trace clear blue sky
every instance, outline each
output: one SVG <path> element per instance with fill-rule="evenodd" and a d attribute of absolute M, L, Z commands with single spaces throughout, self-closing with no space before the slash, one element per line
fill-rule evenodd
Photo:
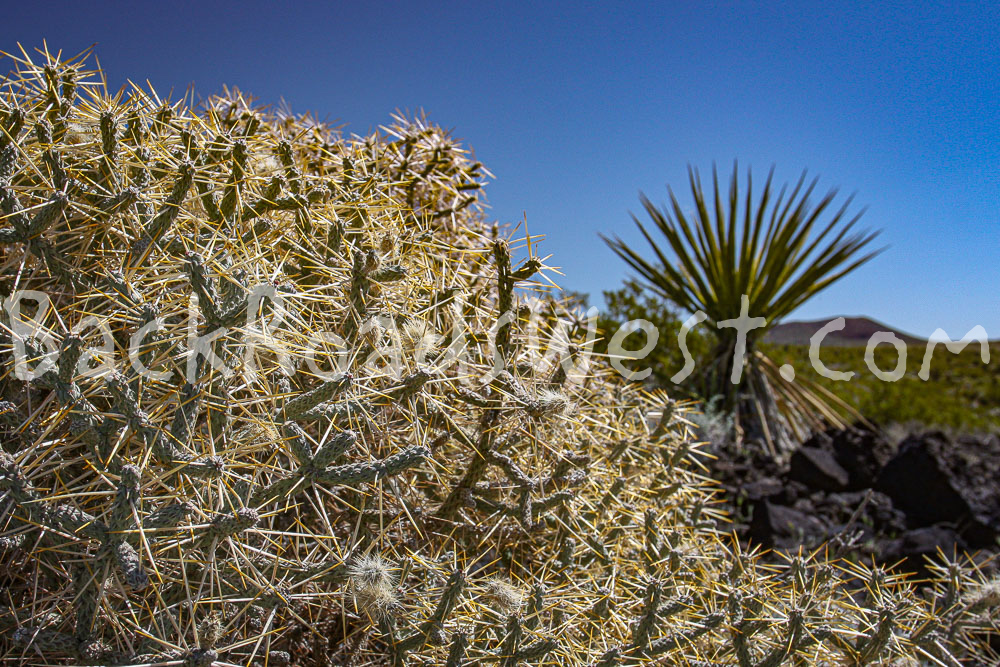
<path fill-rule="evenodd" d="M 562 286 L 599 296 L 627 275 L 622 264 L 596 237 L 602 231 L 640 242 L 627 213 L 638 208 L 639 189 L 662 202 L 668 183 L 683 191 L 688 163 L 707 171 L 714 160 L 727 171 L 735 157 L 762 176 L 773 163 L 781 180 L 794 179 L 804 167 L 869 207 L 863 222 L 881 230 L 890 250 L 798 311 L 796 318 L 862 313 L 924 336 L 940 326 L 956 338 L 978 323 L 1000 338 L 1000 11 L 998 3 L 873 3 L 869 6 L 804 1 L 752 4 L 707 3 L 500 5 L 467 2 L 425 10 L 420 3 L 269 6 L 262 3 L 132 3 L 125 5 L 4 3 L 0 40 L 1 50 L 42 45 L 74 53 L 93 43 L 112 85 L 148 78 L 159 91 L 183 91 L 190 83 L 204 96 L 232 83 L 270 103 L 286 98 L 296 111 L 311 110 L 360 134 L 387 121 L 394 109 L 421 109 L 469 143 L 498 178 L 487 190 L 495 218 L 508 223 L 527 215 L 531 233 L 547 235 L 542 247 L 566 273 Z"/>

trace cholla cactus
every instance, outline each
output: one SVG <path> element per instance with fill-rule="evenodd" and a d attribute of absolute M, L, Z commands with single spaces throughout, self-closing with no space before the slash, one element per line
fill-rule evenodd
<path fill-rule="evenodd" d="M 489 174 L 446 132 L 422 119 L 401 119 L 373 136 L 346 138 L 310 117 L 262 110 L 235 89 L 194 109 L 138 88 L 110 95 L 84 58 L 21 52 L 0 89 L 0 284 L 3 294 L 0 395 L 0 544 L 5 594 L 0 615 L 0 655 L 11 664 L 309 665 L 350 657 L 351 664 L 541 665 L 734 664 L 745 666 L 993 659 L 983 635 L 997 601 L 996 587 L 959 562 L 941 564 L 927 598 L 902 577 L 857 566 L 835 568 L 820 555 L 764 567 L 718 531 L 710 490 L 695 466 L 699 448 L 684 405 L 625 382 L 600 364 L 554 364 L 529 345 L 530 332 L 562 333 L 558 301 L 536 322 L 519 295 L 540 286 L 547 267 L 536 257 L 514 261 L 520 241 L 484 220 L 481 190 Z M 576 329 L 567 349 L 583 354 L 587 345 Z"/>

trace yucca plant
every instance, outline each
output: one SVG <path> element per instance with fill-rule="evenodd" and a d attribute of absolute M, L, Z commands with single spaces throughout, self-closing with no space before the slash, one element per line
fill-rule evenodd
<path fill-rule="evenodd" d="M 669 207 L 658 208 L 643 194 L 641 203 L 673 255 L 671 259 L 644 224 L 632 216 L 656 258 L 648 260 L 618 237 L 604 239 L 654 293 L 691 313 L 702 312 L 715 343 L 708 365 L 700 369 L 693 389 L 705 399 L 720 395 L 724 409 L 732 413 L 738 432 L 760 435 L 773 455 L 782 453 L 793 437 L 801 437 L 805 429 L 826 424 L 840 425 L 849 408 L 817 385 L 793 381 L 756 347 L 768 329 L 812 297 L 875 256 L 880 250 L 863 253 L 878 232 L 851 232 L 864 211 L 847 217 L 853 198 L 849 198 L 838 208 L 832 207 L 838 193 L 833 189 L 814 204 L 815 179 L 807 184 L 805 171 L 791 190 L 785 184 L 775 196 L 772 168 L 759 195 L 755 196 L 751 173 L 747 172 L 745 192 L 739 193 L 739 171 L 735 163 L 727 196 L 723 196 L 717 172 L 713 166 L 711 191 L 706 195 L 698 171 L 689 167 L 689 181 L 694 204 L 694 213 L 686 213 L 671 188 Z M 766 324 L 747 333 L 743 371 L 733 367 L 739 357 L 737 329 L 721 324 L 744 316 L 764 319 Z"/>

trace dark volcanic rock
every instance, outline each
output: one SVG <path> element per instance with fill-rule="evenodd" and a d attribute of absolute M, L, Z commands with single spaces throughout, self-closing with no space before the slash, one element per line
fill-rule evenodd
<path fill-rule="evenodd" d="M 801 448 L 818 448 L 830 453 L 848 475 L 847 489 L 854 491 L 872 487 L 881 469 L 893 456 L 894 448 L 878 433 L 860 424 L 850 428 L 841 430 L 831 429 L 825 432 L 816 434 L 803 444 Z"/>
<path fill-rule="evenodd" d="M 869 528 L 879 535 L 892 535 L 904 532 L 906 528 L 905 515 L 893 506 L 891 499 L 884 494 L 876 491 L 866 490 L 860 491 L 828 494 L 823 502 L 817 505 L 817 509 L 837 525 L 845 525 L 854 515 L 858 507 L 865 504 L 853 528 Z"/>
<path fill-rule="evenodd" d="M 886 562 L 905 561 L 905 568 L 921 574 L 926 574 L 926 556 L 936 556 L 939 549 L 947 555 L 964 550 L 968 547 L 955 530 L 948 526 L 939 524 L 907 531 L 897 538 L 883 541 L 879 546 L 880 558 Z"/>
<path fill-rule="evenodd" d="M 894 448 L 884 439 L 873 430 L 856 427 L 836 432 L 831 442 L 834 457 L 848 473 L 849 481 L 848 485 L 851 490 L 858 490 L 872 487 L 882 469 L 894 455 Z"/>
<path fill-rule="evenodd" d="M 997 538 L 1000 534 L 1000 433 L 983 437 L 963 436 L 954 440 L 953 455 L 948 461 L 957 488 L 971 507 L 976 525 L 963 533 L 965 537 L 974 546 L 990 544 L 995 547 Z M 980 534 L 973 533 L 981 528 Z"/>
<path fill-rule="evenodd" d="M 765 477 L 747 483 L 740 488 L 749 500 L 756 501 L 767 499 L 778 495 L 782 493 L 784 489 L 784 485 L 780 480 L 773 477 Z"/>
<path fill-rule="evenodd" d="M 894 505 L 905 513 L 910 527 L 924 527 L 943 522 L 961 524 L 963 536 L 968 539 L 973 547 L 990 546 L 1000 529 L 1000 475 L 998 458 L 1000 447 L 994 438 L 967 438 L 954 441 L 939 432 L 912 436 L 902 443 L 897 454 L 882 468 L 875 487 L 892 498 Z"/>
<path fill-rule="evenodd" d="M 786 478 L 784 484 L 780 500 L 784 504 L 793 505 L 799 500 L 803 498 L 810 498 L 813 491 L 807 485 L 795 480 L 790 480 Z"/>
<path fill-rule="evenodd" d="M 769 548 L 777 548 L 794 549 L 802 545 L 813 546 L 824 540 L 828 535 L 830 528 L 823 520 L 809 512 L 765 501 L 755 505 L 747 536 L 750 542 Z"/>
<path fill-rule="evenodd" d="M 876 482 L 876 488 L 888 495 L 897 507 L 905 513 L 910 524 L 917 527 L 928 526 L 940 522 L 957 521 L 971 512 L 969 506 L 952 484 L 948 473 L 930 440 L 910 438 L 902 444 L 898 453 L 882 470 Z"/>
<path fill-rule="evenodd" d="M 934 555 L 939 548 L 948 555 L 955 549 L 981 550 L 983 559 L 997 551 L 996 537 L 1000 532 L 1000 437 L 967 436 L 951 439 L 939 433 L 912 434 L 897 449 L 879 433 L 856 427 L 842 431 L 829 431 L 815 436 L 793 454 L 786 467 L 763 455 L 764 446 L 720 447 L 713 449 L 712 476 L 719 481 L 739 539 L 781 552 L 814 547 L 842 535 L 856 535 L 849 548 L 855 554 L 884 563 L 905 560 L 909 570 L 923 573 L 923 555 Z"/>
<path fill-rule="evenodd" d="M 813 489 L 828 491 L 838 491 L 843 490 L 847 487 L 849 480 L 847 471 L 839 465 L 832 454 L 820 448 L 803 446 L 793 453 L 790 460 L 789 478 L 802 483 Z"/>

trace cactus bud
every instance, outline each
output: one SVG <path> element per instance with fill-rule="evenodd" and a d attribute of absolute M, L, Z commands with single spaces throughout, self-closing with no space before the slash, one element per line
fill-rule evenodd
<path fill-rule="evenodd" d="M 225 629 L 221 614 L 217 612 L 213 612 L 206 617 L 198 626 L 198 634 L 201 644 L 205 648 L 212 649 L 221 641 L 224 635 Z"/>

